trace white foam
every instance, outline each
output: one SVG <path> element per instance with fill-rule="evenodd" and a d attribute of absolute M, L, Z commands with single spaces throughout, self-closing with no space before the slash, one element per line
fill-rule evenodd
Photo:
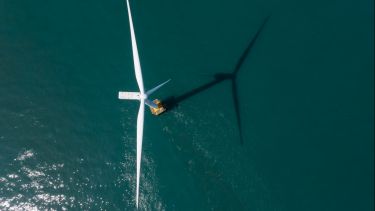
<path fill-rule="evenodd" d="M 61 204 L 61 203 L 66 201 L 66 196 L 62 194 L 52 195 L 53 194 L 42 193 L 44 194 L 39 194 L 35 196 L 35 199 L 37 199 L 37 201 L 41 201 L 48 204 L 54 203 Z"/>
<path fill-rule="evenodd" d="M 13 179 L 18 178 L 18 175 L 16 174 L 8 174 L 7 177 Z"/>
<path fill-rule="evenodd" d="M 26 173 L 29 178 L 31 178 L 45 176 L 45 173 L 41 172 L 42 171 L 32 170 L 26 167 L 25 167 L 20 168 Z"/>
<path fill-rule="evenodd" d="M 33 157 L 35 153 L 31 150 L 27 150 L 23 152 L 24 153 L 19 154 L 15 160 L 22 161 L 27 159 Z"/>

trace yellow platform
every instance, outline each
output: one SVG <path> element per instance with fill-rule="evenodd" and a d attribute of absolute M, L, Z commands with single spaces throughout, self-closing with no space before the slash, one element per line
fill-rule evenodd
<path fill-rule="evenodd" d="M 164 108 L 160 100 L 156 99 L 152 101 L 158 106 L 158 108 L 154 108 L 150 107 L 151 113 L 154 115 L 159 115 L 166 111 L 165 106 Z"/>

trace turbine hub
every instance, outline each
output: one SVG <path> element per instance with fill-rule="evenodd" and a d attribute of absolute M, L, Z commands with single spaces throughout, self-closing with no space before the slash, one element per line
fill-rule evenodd
<path fill-rule="evenodd" d="M 147 94 L 140 94 L 140 99 L 143 99 L 144 100 L 148 98 Z"/>

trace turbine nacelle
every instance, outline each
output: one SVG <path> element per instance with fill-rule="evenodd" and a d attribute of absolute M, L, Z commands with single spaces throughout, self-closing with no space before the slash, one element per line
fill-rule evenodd
<path fill-rule="evenodd" d="M 147 101 L 148 96 L 155 92 L 156 91 L 164 85 L 170 81 L 170 79 L 165 82 L 149 90 L 145 93 L 137 92 L 120 92 L 118 93 L 118 97 L 119 99 L 132 100 L 143 100 Z"/>

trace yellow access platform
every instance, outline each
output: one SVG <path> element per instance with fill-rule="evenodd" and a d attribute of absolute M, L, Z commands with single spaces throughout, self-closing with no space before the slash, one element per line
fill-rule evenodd
<path fill-rule="evenodd" d="M 158 108 L 154 108 L 150 107 L 151 113 L 154 115 L 159 115 L 166 111 L 166 109 L 162 104 L 160 100 L 156 99 L 152 101 L 158 106 Z"/>

